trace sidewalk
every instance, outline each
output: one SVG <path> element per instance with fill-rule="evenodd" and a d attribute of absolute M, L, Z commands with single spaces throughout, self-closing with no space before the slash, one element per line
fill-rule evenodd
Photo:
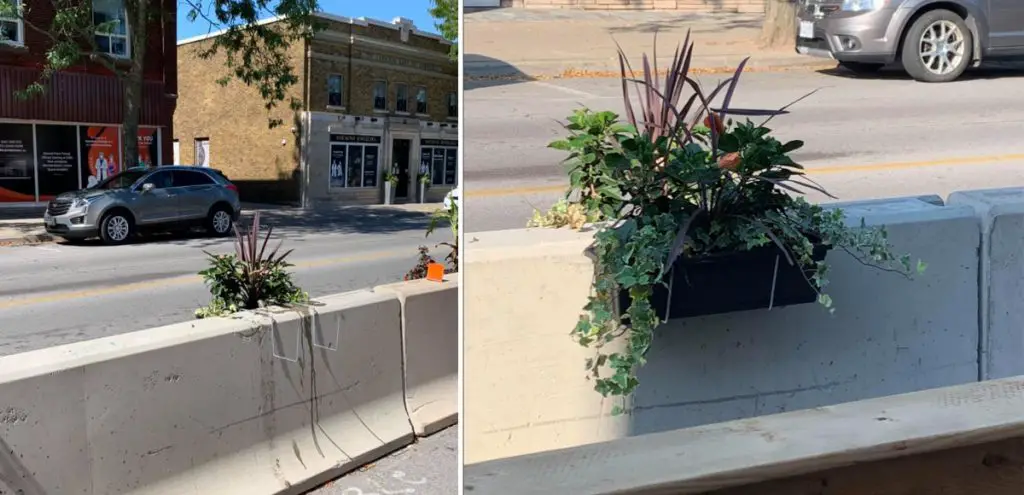
<path fill-rule="evenodd" d="M 243 203 L 242 218 L 249 216 L 255 211 L 260 211 L 265 225 L 269 222 L 276 227 L 307 226 L 314 224 L 327 225 L 359 223 L 363 224 L 380 223 L 422 223 L 429 214 L 443 207 L 441 203 L 385 205 L 323 207 L 315 210 L 305 210 L 295 207 Z M 45 207 L 24 207 L 22 208 L 0 209 L 0 246 L 9 246 L 44 243 L 58 240 L 45 232 L 42 221 Z M 242 225 L 246 224 L 247 220 L 242 220 Z"/>
<path fill-rule="evenodd" d="M 536 10 L 507 8 L 467 13 L 464 22 L 464 70 L 467 79 L 542 78 L 553 77 L 618 77 L 619 69 L 616 40 L 630 58 L 635 70 L 639 68 L 642 54 L 652 55 L 655 31 L 658 35 L 658 67 L 667 67 L 677 45 L 682 43 L 689 28 L 695 44 L 691 66 L 702 72 L 715 72 L 735 67 L 746 57 L 752 57 L 747 66 L 754 70 L 783 69 L 836 66 L 828 60 L 799 55 L 790 47 L 773 50 L 760 49 L 758 41 L 763 14 L 714 14 L 659 11 L 632 11 Z"/>

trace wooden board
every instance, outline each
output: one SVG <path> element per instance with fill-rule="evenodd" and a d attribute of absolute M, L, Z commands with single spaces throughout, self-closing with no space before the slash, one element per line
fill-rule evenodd
<path fill-rule="evenodd" d="M 1011 378 L 881 398 L 636 437 L 465 466 L 465 492 L 492 495 L 523 495 L 560 493 L 578 495 L 605 495 L 618 494 L 669 495 L 703 493 L 767 481 L 790 478 L 863 463 L 992 443 L 1024 436 L 1024 377 Z"/>

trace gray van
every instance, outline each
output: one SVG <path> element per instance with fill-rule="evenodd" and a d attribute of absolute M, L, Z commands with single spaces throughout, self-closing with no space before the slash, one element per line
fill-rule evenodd
<path fill-rule="evenodd" d="M 832 58 L 845 68 L 857 73 L 870 73 L 897 61 L 913 79 L 924 82 L 947 82 L 955 80 L 970 66 L 977 66 L 983 60 L 1012 59 L 1024 58 L 1024 0 L 798 0 L 796 52 L 804 54 Z"/>

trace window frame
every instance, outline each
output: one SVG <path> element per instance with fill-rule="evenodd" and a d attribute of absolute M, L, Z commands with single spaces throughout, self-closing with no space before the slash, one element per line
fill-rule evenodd
<path fill-rule="evenodd" d="M 0 39 L 0 44 L 12 46 L 23 47 L 25 46 L 25 24 L 23 18 L 21 17 L 23 12 L 23 5 L 19 2 L 17 5 L 17 17 L 8 17 L 0 14 L 0 21 L 17 24 L 17 40 L 7 39 Z"/>
<path fill-rule="evenodd" d="M 331 182 L 331 174 L 328 172 L 328 189 L 342 189 L 346 190 L 373 189 L 379 187 L 380 183 L 379 173 L 380 171 L 382 143 L 365 143 L 341 141 L 339 142 L 330 142 L 330 151 L 332 155 L 334 147 L 341 147 L 345 148 L 345 162 L 341 164 L 341 186 L 335 185 Z M 360 163 L 358 185 L 349 185 L 349 161 L 352 156 L 351 150 L 356 147 L 360 149 Z M 367 185 L 365 180 L 366 176 L 366 171 L 368 167 L 366 159 L 367 153 L 367 148 L 375 148 L 375 162 L 372 167 L 376 169 L 373 185 Z"/>
<path fill-rule="evenodd" d="M 416 114 L 426 116 L 424 115 L 429 115 L 429 94 L 427 88 L 424 86 L 418 86 L 416 96 Z M 421 93 L 423 96 L 423 109 L 421 112 L 420 105 L 420 97 Z"/>
<path fill-rule="evenodd" d="M 450 92 L 448 95 L 448 119 L 458 119 L 458 92 Z"/>
<path fill-rule="evenodd" d="M 375 80 L 372 89 L 372 107 L 375 113 L 384 113 L 388 112 L 388 104 L 387 100 L 388 82 L 385 80 Z M 383 84 L 383 104 L 380 109 L 377 105 L 377 90 L 379 84 Z"/>
<path fill-rule="evenodd" d="M 98 28 L 95 24 L 96 7 L 95 4 L 97 0 L 91 0 L 91 7 L 93 16 L 94 32 L 94 43 L 96 38 L 102 36 L 108 38 L 108 50 L 98 52 L 115 59 L 131 59 L 132 55 L 132 35 L 130 25 L 127 21 L 128 16 L 125 5 L 125 0 L 107 0 L 119 2 L 121 6 L 121 12 L 125 20 L 125 34 L 102 33 L 94 29 Z M 116 54 L 110 51 L 111 43 L 116 38 L 123 38 L 125 43 L 125 54 Z"/>
<path fill-rule="evenodd" d="M 406 115 L 410 115 L 411 113 L 409 110 L 409 84 L 402 82 L 395 82 L 394 85 L 396 93 L 395 94 L 395 112 L 399 114 Z M 398 109 L 399 102 L 403 100 L 399 95 L 399 88 L 405 88 L 405 109 Z"/>
<path fill-rule="evenodd" d="M 346 108 L 344 94 L 345 80 L 343 74 L 333 73 L 329 73 L 327 77 L 327 108 L 337 108 L 344 109 Z M 331 84 L 332 78 L 336 78 L 339 82 L 338 95 L 339 104 L 335 105 L 331 103 Z"/>

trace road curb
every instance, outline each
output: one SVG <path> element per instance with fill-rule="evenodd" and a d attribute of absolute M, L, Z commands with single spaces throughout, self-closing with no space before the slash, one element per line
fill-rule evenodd
<path fill-rule="evenodd" d="M 573 62 L 575 65 L 553 64 L 549 66 L 525 64 L 519 67 L 502 63 L 481 63 L 474 67 L 469 62 L 464 68 L 464 79 L 468 81 L 508 80 L 521 81 L 560 79 L 585 79 L 618 78 L 621 74 L 619 66 L 602 61 L 588 63 Z M 835 68 L 837 62 L 804 57 L 798 60 L 794 58 L 785 58 L 757 63 L 751 60 L 745 68 L 744 72 L 779 72 L 803 70 L 815 70 Z M 727 74 L 734 72 L 744 57 L 737 57 L 736 63 L 729 63 L 725 57 L 713 57 L 719 60 L 709 60 L 704 63 L 696 62 L 689 68 L 689 73 L 694 75 Z M 667 70 L 659 70 L 659 74 L 665 74 Z M 638 66 L 634 65 L 634 71 L 640 70 Z M 669 65 L 659 63 L 660 68 Z"/>
<path fill-rule="evenodd" d="M 23 236 L 0 238 L 0 246 L 4 247 L 8 247 L 29 245 L 42 244 L 56 242 L 57 238 L 51 235 L 43 233 L 44 234 L 32 234 Z"/>

